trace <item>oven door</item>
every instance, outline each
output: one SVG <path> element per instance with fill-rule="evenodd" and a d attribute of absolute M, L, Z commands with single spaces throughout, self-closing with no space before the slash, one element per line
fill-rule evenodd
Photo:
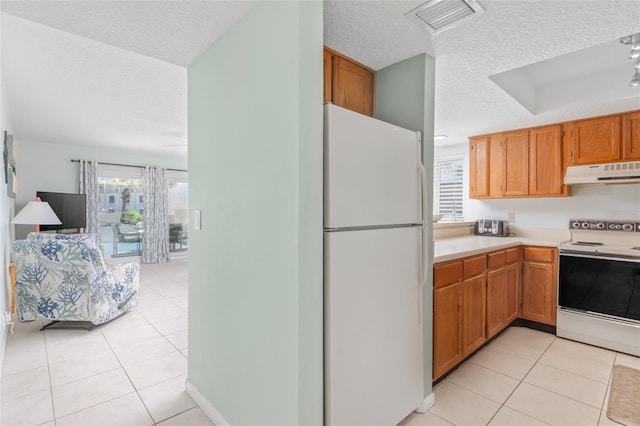
<path fill-rule="evenodd" d="M 611 257 L 604 255 L 594 255 L 561 251 L 559 258 L 559 296 L 558 301 L 559 307 L 590 313 L 602 314 L 629 320 L 640 321 L 640 258 L 631 258 Z"/>

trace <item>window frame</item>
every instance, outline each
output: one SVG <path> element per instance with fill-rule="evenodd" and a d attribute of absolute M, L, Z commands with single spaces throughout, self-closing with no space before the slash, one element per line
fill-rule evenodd
<path fill-rule="evenodd" d="M 433 195 L 433 214 L 443 214 L 442 222 L 460 222 L 464 221 L 464 186 L 465 158 L 464 154 L 458 154 L 440 157 L 434 160 Z M 444 163 L 458 163 L 459 169 L 455 174 L 456 179 L 450 183 L 451 189 L 447 190 L 447 198 L 456 202 L 455 208 L 456 212 L 454 216 L 451 207 L 443 209 L 441 203 L 443 196 L 442 192 L 441 171 Z"/>

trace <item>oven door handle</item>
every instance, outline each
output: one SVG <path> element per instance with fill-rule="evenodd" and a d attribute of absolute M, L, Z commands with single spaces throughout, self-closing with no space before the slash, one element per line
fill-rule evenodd
<path fill-rule="evenodd" d="M 640 263 L 640 258 L 631 256 L 618 255 L 603 253 L 592 254 L 588 254 L 580 252 L 562 250 L 559 252 L 559 256 L 576 257 L 594 259 L 601 259 L 631 262 Z"/>

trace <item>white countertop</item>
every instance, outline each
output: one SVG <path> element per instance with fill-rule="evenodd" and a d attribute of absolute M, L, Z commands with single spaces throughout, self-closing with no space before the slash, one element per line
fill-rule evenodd
<path fill-rule="evenodd" d="M 542 235 L 536 236 L 528 235 L 508 237 L 491 237 L 470 235 L 440 239 L 434 241 L 434 263 L 436 263 L 491 251 L 522 245 L 528 245 L 552 247 L 556 247 L 561 243 L 571 239 L 564 232 L 557 235 L 551 235 L 543 232 Z"/>

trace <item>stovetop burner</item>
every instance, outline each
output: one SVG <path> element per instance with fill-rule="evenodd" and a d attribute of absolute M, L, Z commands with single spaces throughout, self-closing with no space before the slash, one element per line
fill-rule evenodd
<path fill-rule="evenodd" d="M 597 242 L 581 241 L 576 241 L 578 242 L 571 243 L 571 245 L 586 246 L 602 246 L 605 245 L 601 242 Z"/>

